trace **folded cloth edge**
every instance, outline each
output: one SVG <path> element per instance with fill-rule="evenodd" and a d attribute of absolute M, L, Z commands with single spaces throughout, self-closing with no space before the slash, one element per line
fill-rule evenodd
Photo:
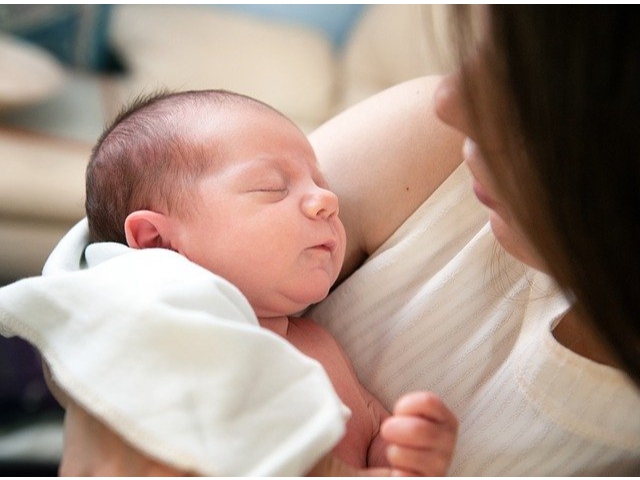
<path fill-rule="evenodd" d="M 144 258 L 136 271 L 144 277 L 146 269 L 163 262 L 160 258 L 171 258 L 171 272 L 170 280 L 187 275 L 203 288 L 168 289 L 161 310 L 169 319 L 149 324 L 136 317 L 129 318 L 127 329 L 111 325 L 110 315 L 126 316 L 132 310 L 143 314 L 149 310 L 130 308 L 117 312 L 105 311 L 106 318 L 98 316 L 91 322 L 84 322 L 75 310 L 78 303 L 90 309 L 92 301 L 79 302 L 80 293 L 96 288 L 91 282 L 104 276 L 98 267 L 111 271 L 123 269 L 134 258 L 125 246 L 113 250 L 122 261 L 110 261 L 108 253 L 101 257 L 98 266 L 82 269 L 87 224 L 83 221 L 71 230 L 51 255 L 43 277 L 22 280 L 0 290 L 0 327 L 4 335 L 18 334 L 38 348 L 49 365 L 56 382 L 84 407 L 145 453 L 182 469 L 208 475 L 300 475 L 306 473 L 344 434 L 345 411 L 321 365 L 303 355 L 281 338 L 257 327 L 257 321 L 246 300 L 232 285 L 171 251 L 139 251 L 135 259 Z M 125 362 L 121 369 L 116 368 L 117 360 L 112 351 L 102 352 L 95 362 L 77 361 L 85 359 L 94 339 L 107 335 L 117 352 L 127 352 L 132 345 L 125 342 L 126 338 L 144 339 L 150 336 L 159 339 L 157 329 L 169 329 L 173 340 L 181 330 L 187 330 L 189 342 L 199 336 L 199 332 L 210 327 L 208 283 L 213 277 L 217 285 L 223 285 L 223 316 L 234 310 L 236 325 L 216 324 L 215 329 L 223 328 L 230 338 L 250 332 L 263 355 L 252 352 L 250 357 L 227 349 L 224 355 L 237 355 L 240 375 L 224 377 L 231 361 L 222 366 L 220 379 L 228 390 L 236 383 L 232 381 L 247 370 L 247 378 L 252 378 L 257 364 L 260 368 L 273 357 L 280 356 L 274 387 L 274 398 L 281 401 L 283 415 L 262 415 L 264 424 L 251 431 L 242 414 L 237 416 L 242 427 L 236 436 L 248 435 L 251 441 L 234 438 L 232 452 L 207 454 L 207 446 L 218 448 L 223 444 L 208 436 L 209 445 L 193 444 L 188 428 L 176 427 L 180 422 L 171 420 L 180 433 L 175 438 L 162 433 L 163 421 L 146 423 L 135 415 L 145 414 L 144 402 L 136 401 L 129 412 L 117 402 L 125 401 L 130 392 L 114 397 L 105 387 L 112 388 L 115 381 L 108 372 L 115 371 L 114 375 L 124 375 L 132 368 Z M 309 380 L 287 392 L 291 397 L 282 399 L 276 394 L 284 389 L 277 379 L 297 377 Z M 189 313 L 189 329 L 184 328 L 184 312 L 180 309 L 194 289 L 200 309 Z M 210 405 L 196 392 L 191 396 L 200 402 L 192 410 L 206 412 Z M 216 430 L 216 421 L 222 421 L 223 428 L 231 428 L 227 422 L 205 413 L 206 420 L 213 421 L 207 428 Z M 101 369 L 102 390 L 93 382 L 97 378 L 91 371 L 103 361 Z M 171 369 L 171 361 L 162 362 L 163 376 L 147 375 L 150 381 L 169 376 L 163 369 Z M 180 350 L 164 350 L 162 357 L 169 353 L 183 360 Z M 141 389 L 154 401 L 154 388 Z M 136 336 L 123 334 L 133 329 L 139 329 Z M 111 290 L 120 296 L 123 284 Z M 129 277 L 128 288 L 140 281 Z M 71 343 L 84 346 L 74 353 Z M 184 396 L 174 400 L 184 408 Z M 176 372 L 177 379 L 185 375 L 183 369 Z M 279 432 L 280 438 L 273 439 L 273 431 Z M 191 419 L 188 411 L 180 419 Z M 80 308 L 80 315 L 86 315 L 88 310 Z M 308 408 L 291 408 L 302 403 Z M 106 282 L 98 282 L 99 287 L 104 288 Z M 269 381 L 260 384 L 269 389 Z M 294 402 L 297 394 L 303 401 Z M 252 422 L 260 416 L 250 415 Z M 154 292 L 153 284 L 146 290 Z M 126 262 L 121 254 L 126 251 Z M 159 361 L 156 355 L 151 363 Z"/>

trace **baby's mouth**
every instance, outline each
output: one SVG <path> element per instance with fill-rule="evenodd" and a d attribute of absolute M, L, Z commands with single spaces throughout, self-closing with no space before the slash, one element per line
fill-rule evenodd
<path fill-rule="evenodd" d="M 330 240 L 320 244 L 316 245 L 312 248 L 317 250 L 326 251 L 330 253 L 333 252 L 336 246 L 336 242 L 334 240 Z"/>

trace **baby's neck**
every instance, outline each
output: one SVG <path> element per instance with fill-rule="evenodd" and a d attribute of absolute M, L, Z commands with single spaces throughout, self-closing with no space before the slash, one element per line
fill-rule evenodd
<path fill-rule="evenodd" d="M 281 317 L 258 318 L 259 323 L 261 327 L 265 328 L 279 335 L 286 339 L 289 325 L 289 318 L 286 316 L 279 316 Z"/>

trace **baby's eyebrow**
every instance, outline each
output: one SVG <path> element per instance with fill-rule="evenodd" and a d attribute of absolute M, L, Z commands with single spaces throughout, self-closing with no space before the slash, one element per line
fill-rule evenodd
<path fill-rule="evenodd" d="M 239 171 L 265 170 L 266 169 L 277 168 L 277 166 L 271 159 L 265 158 L 254 158 L 256 159 L 251 159 L 240 162 L 236 167 Z"/>
<path fill-rule="evenodd" d="M 278 157 L 274 157 L 267 155 L 261 157 L 257 157 L 244 162 L 238 167 L 243 179 L 273 172 L 280 176 L 285 180 L 289 177 L 298 175 L 300 171 L 305 170 L 319 186 L 325 188 L 328 183 L 322 172 L 316 159 L 314 158 L 310 161 L 305 158 Z"/>
<path fill-rule="evenodd" d="M 270 159 L 256 159 L 256 160 L 245 162 L 241 165 L 239 165 L 236 174 L 241 180 L 249 180 L 261 177 L 265 175 L 271 175 L 275 174 L 284 180 L 287 176 L 286 170 L 277 162 Z"/>

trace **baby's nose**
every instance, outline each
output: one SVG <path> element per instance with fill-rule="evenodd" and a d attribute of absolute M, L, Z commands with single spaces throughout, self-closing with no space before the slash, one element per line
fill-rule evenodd
<path fill-rule="evenodd" d="M 327 219 L 339 213 L 339 204 L 337 196 L 329 190 L 318 187 L 312 192 L 305 196 L 302 207 L 305 214 L 310 218 L 322 218 Z"/>

